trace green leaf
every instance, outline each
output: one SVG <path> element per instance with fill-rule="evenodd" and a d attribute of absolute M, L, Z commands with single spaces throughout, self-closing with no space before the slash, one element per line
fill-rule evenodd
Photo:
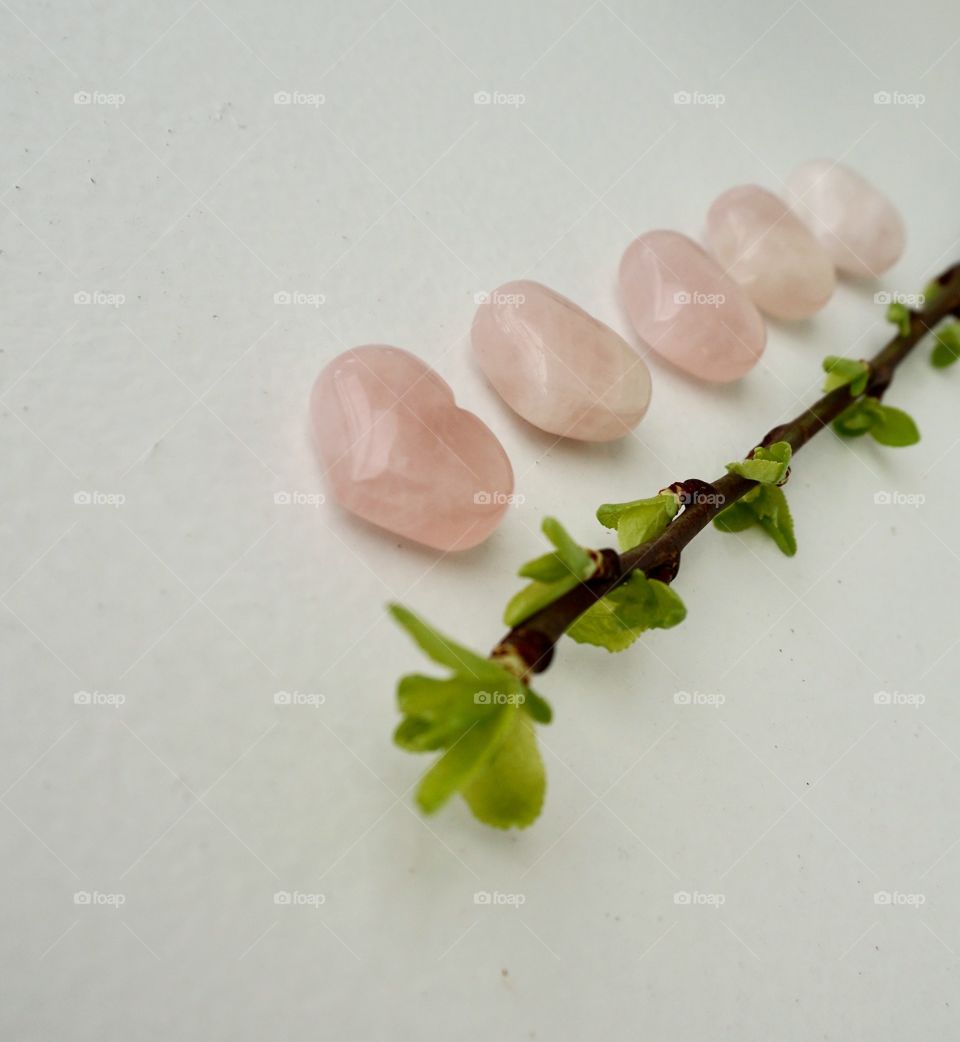
<path fill-rule="evenodd" d="M 686 610 L 679 596 L 668 586 L 656 580 L 648 580 L 640 571 L 633 571 L 627 579 L 594 604 L 576 620 L 566 633 L 575 641 L 603 647 L 612 652 L 624 650 L 632 644 L 643 631 L 653 628 L 669 628 L 684 620 Z"/>
<path fill-rule="evenodd" d="M 626 551 L 655 538 L 661 534 L 675 515 L 679 507 L 679 498 L 674 492 L 666 492 L 650 498 L 615 504 L 602 504 L 597 511 L 597 518 L 605 527 L 617 530 L 620 549 Z"/>
<path fill-rule="evenodd" d="M 532 719 L 539 723 L 548 724 L 552 722 L 553 716 L 552 709 L 548 702 L 530 688 L 525 686 L 522 707 Z"/>
<path fill-rule="evenodd" d="M 757 524 L 772 539 L 786 556 L 794 556 L 797 548 L 792 519 L 784 492 L 777 485 L 762 485 L 751 490 L 741 499 L 719 513 L 714 519 L 714 524 L 720 531 L 739 532 Z"/>
<path fill-rule="evenodd" d="M 852 403 L 834 420 L 833 425 L 835 432 L 845 437 L 857 437 L 865 435 L 876 421 L 877 414 L 875 408 L 878 404 L 874 398 L 862 398 Z"/>
<path fill-rule="evenodd" d="M 764 484 L 776 484 L 784 480 L 792 455 L 792 449 L 788 442 L 776 442 L 767 447 L 757 445 L 749 458 L 728 463 L 726 469 L 743 477 Z"/>
<path fill-rule="evenodd" d="M 879 443 L 888 446 L 906 446 L 914 444 L 920 440 L 920 435 L 915 423 L 909 415 L 902 410 L 884 404 L 872 397 L 867 397 L 854 402 L 835 419 L 833 426 L 837 433 L 847 437 L 857 437 L 868 433 Z"/>
<path fill-rule="evenodd" d="M 498 678 L 502 675 L 506 675 L 504 670 L 494 662 L 475 653 L 440 633 L 400 604 L 390 604 L 389 610 L 394 619 L 401 625 L 430 659 L 457 672 L 465 672 L 477 678 Z"/>
<path fill-rule="evenodd" d="M 561 558 L 558 552 L 552 551 L 523 564 L 517 572 L 519 576 L 545 582 L 553 581 L 565 577 L 570 574 L 570 570 Z"/>
<path fill-rule="evenodd" d="M 528 827 L 539 815 L 543 804 L 546 785 L 545 771 L 532 724 L 523 714 L 517 714 L 499 746 L 482 768 L 463 786 L 462 793 L 472 812 L 482 822 L 501 829 Z"/>
<path fill-rule="evenodd" d="M 905 411 L 886 405 L 881 405 L 879 417 L 871 427 L 869 432 L 876 441 L 883 445 L 898 447 L 916 444 L 920 439 L 920 433 L 913 419 Z"/>
<path fill-rule="evenodd" d="M 870 373 L 870 367 L 866 361 L 849 359 L 836 356 L 828 356 L 822 361 L 823 368 L 827 376 L 822 389 L 827 393 L 843 386 L 849 385 L 851 395 L 858 396 L 863 393 L 866 388 Z"/>
<path fill-rule="evenodd" d="M 509 601 L 504 611 L 503 620 L 508 627 L 516 626 L 582 582 L 578 576 L 569 574 L 565 567 L 566 577 L 552 582 L 534 582 L 522 588 Z"/>
<path fill-rule="evenodd" d="M 584 579 L 592 575 L 596 565 L 593 559 L 584 548 L 574 541 L 558 520 L 548 517 L 542 522 L 542 530 L 551 543 L 555 546 L 560 560 L 568 567 L 569 571 L 579 578 Z"/>
<path fill-rule="evenodd" d="M 930 360 L 932 365 L 937 368 L 945 368 L 954 364 L 960 356 L 960 322 L 954 322 L 937 331 L 935 338 L 935 343 L 931 353 Z"/>
<path fill-rule="evenodd" d="M 433 813 L 482 769 L 505 738 L 518 714 L 517 706 L 504 706 L 496 709 L 464 731 L 455 743 L 451 745 L 422 778 L 417 791 L 417 802 L 426 813 Z"/>
<path fill-rule="evenodd" d="M 910 333 L 911 323 L 911 313 L 908 307 L 900 301 L 892 301 L 888 306 L 886 313 L 886 320 L 898 327 L 900 335 L 906 336 Z"/>

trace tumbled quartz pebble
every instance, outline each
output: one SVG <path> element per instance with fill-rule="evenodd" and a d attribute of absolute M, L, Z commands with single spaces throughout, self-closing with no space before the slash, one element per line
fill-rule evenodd
<path fill-rule="evenodd" d="M 649 372 L 640 354 L 614 331 L 563 296 L 545 286 L 527 279 L 505 284 L 488 295 L 477 310 L 472 327 L 472 346 L 480 367 L 507 404 L 530 423 L 547 432 L 584 441 L 602 442 L 621 438 L 640 422 L 649 407 L 651 389 Z"/>
<path fill-rule="evenodd" d="M 621 260 L 620 282 L 627 313 L 639 336 L 665 359 L 698 378 L 718 382 L 728 382 L 742 377 L 756 364 L 766 345 L 766 328 L 763 319 L 742 288 L 695 242 L 674 230 L 652 230 L 630 243 Z"/>
<path fill-rule="evenodd" d="M 833 261 L 809 228 L 776 195 L 757 185 L 743 185 L 729 189 L 714 201 L 707 215 L 707 238 L 711 252 L 721 265 L 743 288 L 757 306 L 774 317 L 791 320 L 805 318 L 820 310 L 832 296 L 836 283 Z"/>
<path fill-rule="evenodd" d="M 485 540 L 496 527 L 513 495 L 513 471 L 504 449 L 494 434 L 477 416 L 456 406 L 451 389 L 435 371 L 407 351 L 387 345 L 369 345 L 348 350 L 327 364 L 313 386 L 310 409 L 315 439 L 335 501 L 356 515 L 397 534 L 442 551 L 469 549 Z"/>
<path fill-rule="evenodd" d="M 903 220 L 893 203 L 877 188 L 851 168 L 828 160 L 805 162 L 787 180 L 787 198 L 792 208 L 806 223 L 825 248 L 840 271 L 859 277 L 877 276 L 889 269 L 902 256 L 906 238 Z"/>

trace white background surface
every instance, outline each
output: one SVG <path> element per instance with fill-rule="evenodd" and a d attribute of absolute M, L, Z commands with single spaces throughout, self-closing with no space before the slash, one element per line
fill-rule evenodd
<path fill-rule="evenodd" d="M 947 0 L 880 8 L 819 0 L 718 4 L 407 0 L 108 4 L 0 3 L 4 84 L 0 264 L 3 276 L 0 819 L 0 1035 L 27 1040 L 498 1039 L 889 1039 L 956 1037 L 960 931 L 960 711 L 958 705 L 957 373 L 937 374 L 918 356 L 901 371 L 889 399 L 917 415 L 925 440 L 905 451 L 819 438 L 799 458 L 790 487 L 801 552 L 789 561 L 760 539 L 707 533 L 688 550 L 678 584 L 690 618 L 620 657 L 566 645 L 538 687 L 556 706 L 556 723 L 543 733 L 550 785 L 543 818 L 526 833 L 500 834 L 477 825 L 458 802 L 427 823 L 412 810 L 410 790 L 424 764 L 392 747 L 395 678 L 423 664 L 382 608 L 398 598 L 479 649 L 493 644 L 516 563 L 539 552 L 541 517 L 555 512 L 586 541 L 603 539 L 591 513 L 598 502 L 651 494 L 673 478 L 711 477 L 814 394 L 824 353 L 870 354 L 887 336 L 876 291 L 913 291 L 959 254 L 958 7 Z M 911 238 L 904 260 L 878 285 L 843 285 L 827 310 L 807 324 L 772 327 L 764 362 L 739 385 L 705 389 L 653 360 L 654 404 L 636 437 L 608 447 L 560 443 L 523 425 L 486 386 L 466 350 L 475 294 L 514 277 L 539 278 L 627 334 L 614 286 L 618 257 L 632 236 L 655 226 L 699 234 L 711 198 L 736 182 L 774 187 L 800 160 L 842 157 L 877 182 L 903 209 Z M 275 506 L 274 493 L 323 491 L 304 422 L 307 391 L 320 366 L 345 347 L 372 341 L 404 345 L 432 363 L 505 443 L 526 501 L 478 551 L 445 559 L 354 522 L 334 507 Z M 323 694 L 322 708 L 275 706 L 276 690 Z M 325 895 L 321 909 L 274 905 L 277 890 Z M 725 94 L 721 107 L 674 105 L 679 90 Z M 922 107 L 873 104 L 880 90 L 924 93 Z M 721 708 L 676 705 L 677 691 L 723 694 Z M 477 90 L 525 94 L 523 106 L 474 104 Z M 324 94 L 323 106 L 274 104 L 277 90 Z M 522 907 L 475 905 L 479 890 L 523 895 Z M 79 690 L 124 695 L 122 707 L 74 704 Z M 124 896 L 122 908 L 73 903 L 80 890 Z M 881 491 L 925 495 L 922 507 L 874 504 Z M 924 695 L 922 706 L 876 705 L 876 691 Z M 76 91 L 123 93 L 123 105 L 73 103 Z M 723 905 L 676 905 L 676 891 L 723 895 Z M 273 303 L 280 292 L 325 295 L 324 306 Z M 122 507 L 73 502 L 81 491 L 125 496 Z M 878 891 L 923 896 L 923 905 L 876 905 Z M 75 293 L 124 295 L 120 306 L 76 304 Z"/>

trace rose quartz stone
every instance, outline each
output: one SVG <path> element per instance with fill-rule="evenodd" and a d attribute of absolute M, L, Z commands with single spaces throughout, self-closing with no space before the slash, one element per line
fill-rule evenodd
<path fill-rule="evenodd" d="M 729 189 L 714 201 L 707 215 L 707 237 L 712 253 L 724 268 L 744 289 L 757 306 L 772 316 L 788 320 L 805 318 L 820 310 L 830 298 L 837 284 L 834 266 L 828 253 L 804 223 L 776 195 L 756 185 L 744 185 Z"/>
<path fill-rule="evenodd" d="M 877 276 L 891 267 L 902 255 L 905 245 L 905 229 L 901 216 L 891 201 L 866 179 L 850 168 L 828 160 L 805 162 L 787 180 L 787 197 L 793 209 L 808 225 L 827 250 L 839 270 L 854 276 Z"/>
<path fill-rule="evenodd" d="M 394 533 L 444 551 L 469 549 L 485 540 L 498 525 L 513 491 L 513 472 L 506 454 L 498 439 L 477 416 L 456 406 L 449 384 L 423 362 L 406 351 L 386 345 L 368 345 L 343 352 L 322 370 L 311 392 L 311 416 L 316 442 L 334 498 L 347 510 Z"/>
<path fill-rule="evenodd" d="M 727 382 L 740 378 L 756 364 L 766 345 L 766 326 L 759 312 L 741 287 L 695 242 L 678 232 L 657 229 L 640 236 L 629 245 L 620 263 L 620 281 L 627 312 L 638 334 L 659 354 L 686 372 L 708 381 Z"/>
<path fill-rule="evenodd" d="M 506 283 L 489 295 L 477 310 L 472 327 L 472 346 L 480 367 L 503 399 L 525 420 L 547 432 L 584 441 L 603 442 L 621 438 L 640 422 L 647 410 L 651 393 L 649 372 L 640 355 L 615 332 L 569 300 L 537 282 L 523 280 Z"/>

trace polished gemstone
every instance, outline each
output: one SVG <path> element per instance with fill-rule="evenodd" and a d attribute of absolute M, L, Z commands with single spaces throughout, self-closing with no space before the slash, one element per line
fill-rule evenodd
<path fill-rule="evenodd" d="M 487 296 L 476 312 L 472 328 L 472 346 L 480 367 L 503 399 L 526 421 L 547 432 L 579 440 L 599 442 L 621 438 L 640 422 L 647 410 L 651 392 L 649 372 L 641 356 L 622 337 L 569 300 L 539 283 L 524 280 L 505 284 Z"/>
<path fill-rule="evenodd" d="M 714 201 L 707 215 L 707 237 L 710 249 L 721 265 L 744 289 L 757 306 L 772 316 L 783 319 L 801 319 L 814 314 L 826 304 L 835 289 L 836 279 L 833 262 L 825 249 L 806 225 L 776 195 L 757 185 L 743 185 L 729 189 Z"/>
<path fill-rule="evenodd" d="M 311 395 L 311 416 L 317 446 L 333 496 L 347 510 L 394 533 L 444 551 L 467 549 L 481 543 L 495 529 L 512 497 L 514 473 L 500 441 L 477 416 L 456 406 L 451 389 L 437 373 L 409 352 L 387 345 L 369 345 L 348 350 L 329 363 L 319 375 Z"/>
<path fill-rule="evenodd" d="M 853 276 L 877 276 L 889 269 L 902 255 L 905 245 L 905 228 L 898 210 L 882 192 L 857 172 L 841 164 L 826 160 L 805 162 L 787 180 L 787 197 L 792 208 L 808 225 L 827 250 L 838 269 Z"/>
<path fill-rule="evenodd" d="M 639 336 L 663 357 L 690 374 L 709 381 L 728 382 L 740 378 L 754 366 L 763 352 L 766 340 L 765 322 L 745 292 L 702 248 L 686 236 L 670 230 L 652 230 L 630 243 L 621 260 L 620 279 L 626 310 Z"/>

